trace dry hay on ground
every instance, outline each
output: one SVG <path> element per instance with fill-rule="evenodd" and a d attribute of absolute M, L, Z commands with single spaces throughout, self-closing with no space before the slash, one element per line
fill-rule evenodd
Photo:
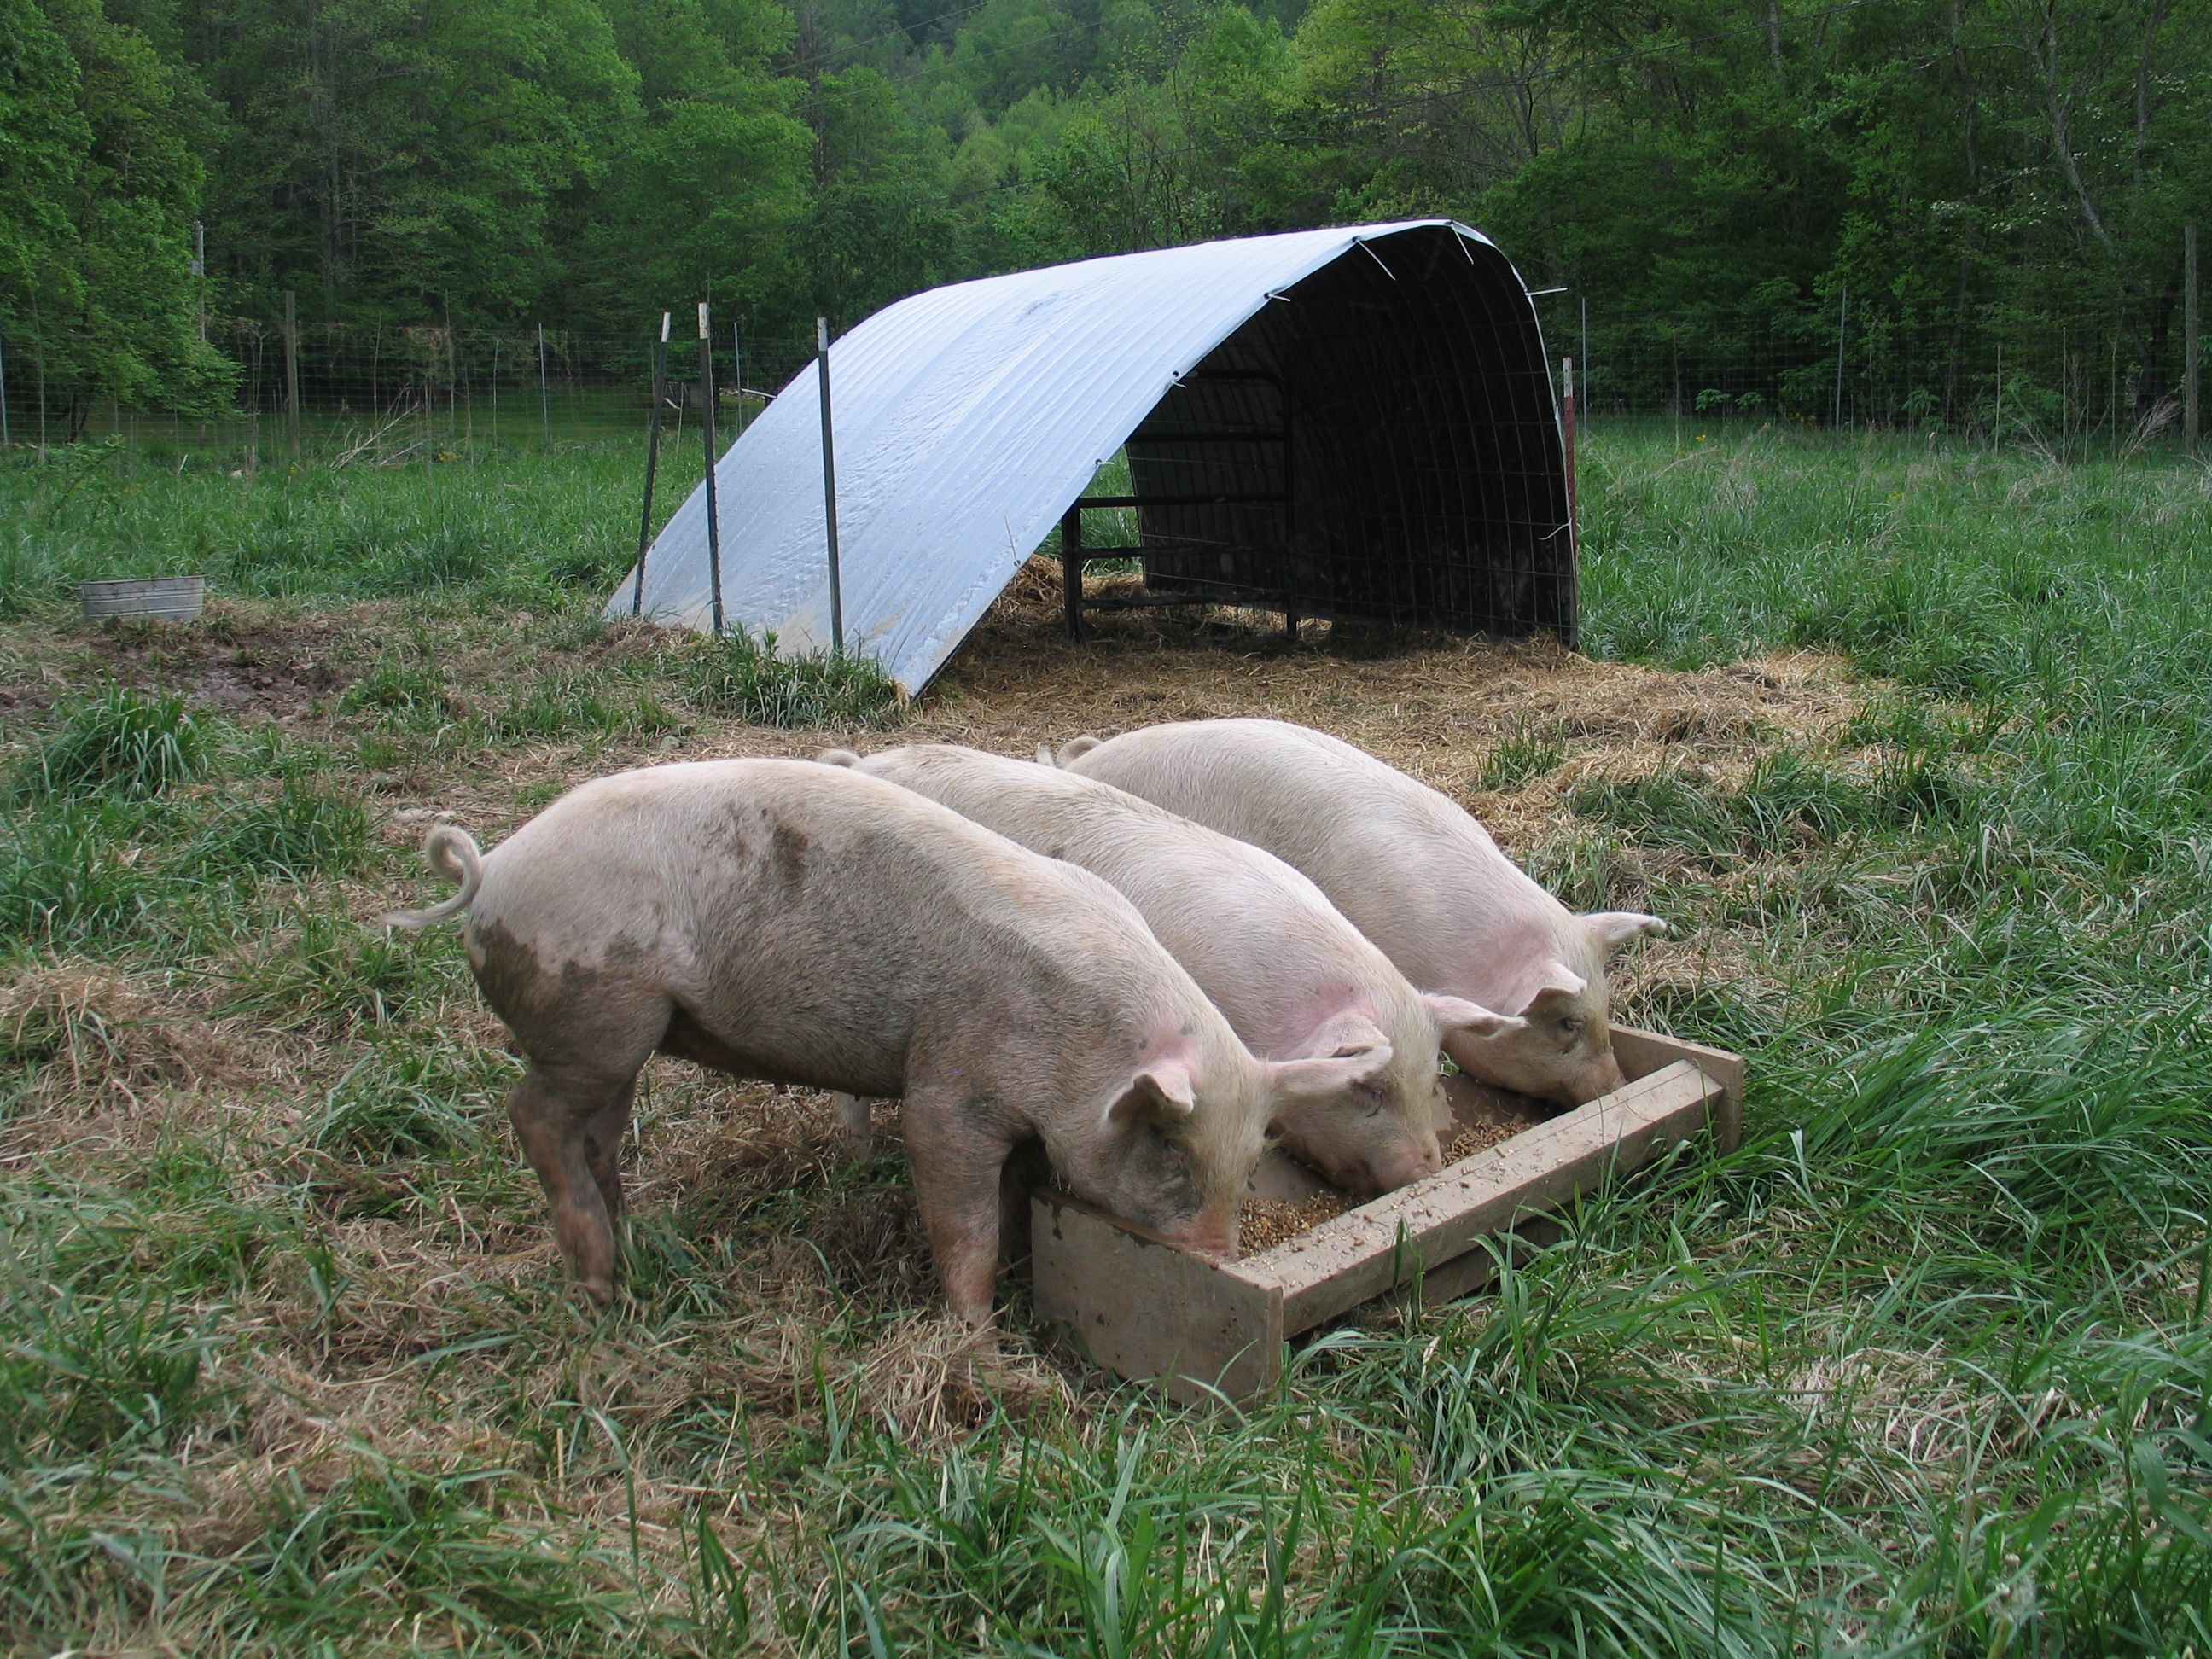
<path fill-rule="evenodd" d="M 1018 1334 L 987 1346 L 944 1321 L 887 1110 L 876 1153 L 856 1164 L 823 1096 L 716 1079 L 668 1061 L 650 1068 L 628 1168 L 632 1212 L 647 1229 L 682 1210 L 720 1315 L 694 1324 L 686 1359 L 664 1364 L 649 1329 L 576 1328 L 576 1349 L 535 1356 L 513 1377 L 497 1351 L 422 1374 L 419 1358 L 523 1317 L 542 1321 L 567 1296 L 540 1205 L 519 1158 L 497 1191 L 450 1180 L 411 1189 L 380 1170 L 303 1148 L 295 1133 L 302 1107 L 325 1098 L 379 1034 L 330 1024 L 301 1032 L 221 1015 L 221 971 L 179 991 L 159 980 L 62 963 L 0 983 L 0 1038 L 41 1053 L 40 1101 L 77 1108 L 76 1125 L 26 1114 L 5 1151 L 18 1158 L 70 1143 L 93 1159 L 143 1153 L 138 1135 L 100 1133 L 84 1117 L 187 1120 L 218 1109 L 236 1124 L 240 1198 L 303 1182 L 346 1295 L 330 1310 L 288 1252 L 260 1262 L 234 1316 L 259 1332 L 240 1401 L 257 1424 L 253 1468 L 338 1469 L 358 1446 L 413 1458 L 487 1455 L 476 1404 L 508 1388 L 532 1401 L 622 1400 L 629 1432 L 720 1398 L 745 1413 L 752 1458 L 823 1421 L 823 1389 L 915 1437 L 959 1433 L 994 1407 L 1056 1414 L 1074 1409 L 1066 1374 L 1041 1361 Z M 394 733 L 404 761 L 368 770 L 354 752 L 380 714 L 343 707 L 343 690 L 391 652 L 435 661 L 459 719 L 551 673 L 580 675 L 653 655 L 665 640 L 653 629 L 562 629 L 522 619 L 408 617 L 380 605 L 309 617 L 220 603 L 204 628 L 131 636 L 70 634 L 43 662 L 0 674 L 15 706 L 36 708 L 111 672 L 248 722 L 265 718 L 328 745 L 339 764 L 326 778 L 366 795 L 388 841 L 411 843 L 431 818 L 453 814 L 489 846 L 560 789 L 621 767 L 669 759 L 957 740 L 1009 754 L 1166 720 L 1244 714 L 1298 720 L 1356 742 L 1477 810 L 1516 857 L 1577 829 L 1564 796 L 1577 781 L 1687 763 L 1727 778 L 1784 743 L 1819 747 L 1861 706 L 1861 693 L 1834 659 L 1783 655 L 1691 674 L 1588 661 L 1547 644 L 1370 639 L 1310 623 L 1293 647 L 1273 637 L 1272 619 L 1242 613 L 1099 615 L 1081 647 L 1061 635 L 1057 567 L 1034 560 L 926 697 L 888 731 L 776 730 L 702 720 L 678 733 L 496 745 Z M 542 1451 L 495 1447 L 580 1510 L 623 1503 L 623 1481 L 603 1447 L 586 1442 Z M 1639 949 L 1623 967 L 1628 992 L 1750 971 L 1740 947 L 1697 939 Z M 412 867 L 396 882 L 322 882 L 307 897 L 362 922 L 435 891 Z M 460 986 L 461 1001 L 416 1014 L 461 1044 L 497 1045 L 502 1034 Z M 1537 735 L 1559 758 L 1507 787 L 1485 788 L 1499 744 Z M 682 1489 L 648 1479 L 638 1496 L 647 1525 L 681 1513 Z M 418 948 L 454 951 L 450 933 Z"/>
<path fill-rule="evenodd" d="M 1104 736 L 1162 721 L 1237 716 L 1284 719 L 1313 726 L 1359 745 L 1475 810 L 1506 848 L 1520 855 L 1571 820 L 1562 797 L 1586 776 L 1632 776 L 1668 764 L 1695 764 L 1717 781 L 1739 779 L 1764 752 L 1786 744 L 1820 744 L 1863 707 L 1863 695 L 1840 659 L 1812 653 L 1776 653 L 1692 673 L 1590 660 L 1547 641 L 1507 643 L 1429 635 L 1394 638 L 1308 622 L 1293 648 L 1261 612 L 1108 613 L 1087 618 L 1085 644 L 1066 641 L 1060 620 L 1057 562 L 1034 558 L 907 720 L 889 732 L 860 736 L 860 749 L 915 741 L 954 742 L 1022 757 L 1085 732 Z M 1542 776 L 1508 788 L 1486 789 L 1485 775 L 1500 743 L 1534 737 L 1558 744 L 1564 758 Z M 811 753 L 812 736 L 727 728 L 687 740 L 685 753 Z"/>

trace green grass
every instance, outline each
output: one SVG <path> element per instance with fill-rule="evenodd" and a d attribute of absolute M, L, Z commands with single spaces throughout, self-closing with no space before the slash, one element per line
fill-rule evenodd
<path fill-rule="evenodd" d="M 1585 446 L 1584 641 L 1595 654 L 1687 669 L 1813 650 L 1864 677 L 1864 708 L 1832 736 L 1686 746 L 1654 769 L 1588 772 L 1567 725 L 1502 729 L 1476 769 L 1483 790 L 1567 788 L 1571 828 L 1534 851 L 1540 874 L 1577 904 L 1657 908 L 1725 966 L 1639 992 L 1625 1012 L 1749 1055 L 1747 1144 L 1721 1164 L 1687 1154 L 1577 1207 L 1563 1239 L 1480 1300 L 1426 1316 L 1386 1310 L 1297 1350 L 1280 1391 L 1240 1413 L 1170 1410 L 1135 1389 L 1067 1392 L 1020 1352 L 970 1382 L 940 1332 L 896 1156 L 848 1161 L 791 1099 L 656 1071 L 641 1097 L 628 1302 L 605 1316 L 566 1296 L 497 1104 L 513 1071 L 450 938 L 392 941 L 355 921 L 426 890 L 391 808 L 459 793 L 526 812 L 572 776 L 745 720 L 852 731 L 897 713 L 866 668 L 601 628 L 592 615 L 635 534 L 629 449 L 341 475 L 0 471 L 0 681 L 28 695 L 9 733 L 0 882 L 0 1644 L 27 1651 L 576 1654 L 2147 1654 L 2212 1653 L 2212 612 L 2203 598 L 2212 474 L 2173 462 L 2060 469 L 2027 455 L 1741 431 L 1678 453 L 1664 432 L 1599 425 Z M 190 566 L 269 602 L 191 644 L 91 636 L 66 617 L 71 581 Z M 295 697 L 292 724 L 102 684 L 112 647 L 151 686 L 314 654 L 327 607 L 341 683 Z"/>

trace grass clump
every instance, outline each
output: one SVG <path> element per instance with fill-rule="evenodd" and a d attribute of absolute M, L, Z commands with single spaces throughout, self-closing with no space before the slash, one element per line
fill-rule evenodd
<path fill-rule="evenodd" d="M 175 696 L 147 696 L 118 684 L 97 696 L 65 710 L 58 728 L 40 741 L 16 769 L 12 793 L 18 802 L 107 794 L 127 799 L 146 799 L 200 776 L 207 768 L 210 745 L 202 725 Z"/>
<path fill-rule="evenodd" d="M 404 1022 L 433 1005 L 451 983 L 455 967 L 452 960 L 413 947 L 404 937 L 358 925 L 344 916 L 303 908 L 280 919 L 258 949 L 244 953 L 226 974 L 225 1012 L 251 1012 L 288 1029 L 312 1028 L 341 1037 Z"/>
<path fill-rule="evenodd" d="M 501 1077 L 493 1056 L 459 1053 L 442 1042 L 395 1040 L 374 1047 L 349 1070 L 301 1127 L 306 1141 L 320 1151 L 381 1163 L 402 1157 L 447 1161 L 482 1147 L 482 1116 L 486 1094 L 496 1100 Z"/>
<path fill-rule="evenodd" d="M 337 704 L 342 713 L 376 712 L 386 723 L 400 729 L 428 730 L 441 726 L 453 716 L 446 678 L 433 661 L 414 661 L 388 653 L 380 656 L 370 670 L 347 689 Z"/>
<path fill-rule="evenodd" d="M 373 842 L 369 812 L 356 796 L 295 776 L 286 776 L 273 797 L 235 802 L 222 808 L 194 842 L 191 855 L 210 869 L 248 872 L 297 881 L 313 874 L 347 874 L 361 867 Z"/>
<path fill-rule="evenodd" d="M 645 735 L 671 729 L 678 723 L 651 695 L 615 696 L 601 679 L 586 674 L 561 673 L 542 678 L 480 721 L 484 736 L 492 742 L 548 742 L 582 736 Z"/>
<path fill-rule="evenodd" d="M 0 951 L 72 947 L 105 952 L 130 937 L 137 922 L 175 896 L 178 884 L 137 860 L 131 840 L 143 818 L 121 801 L 64 799 L 0 817 Z"/>
<path fill-rule="evenodd" d="M 1505 790 L 1549 775 L 1566 762 L 1568 750 L 1565 737 L 1555 730 L 1542 729 L 1524 722 L 1494 745 L 1486 758 L 1479 787 L 1486 790 Z"/>
<path fill-rule="evenodd" d="M 858 653 L 836 654 L 817 652 L 787 657 L 778 654 L 773 635 L 758 642 L 739 633 L 719 641 L 709 639 L 695 647 L 687 673 L 689 699 L 701 712 L 760 725 L 781 726 L 878 726 L 890 721 L 900 704 L 896 688 L 875 659 Z"/>

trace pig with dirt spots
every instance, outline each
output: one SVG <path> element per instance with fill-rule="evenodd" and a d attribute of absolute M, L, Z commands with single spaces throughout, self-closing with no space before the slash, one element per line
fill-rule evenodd
<path fill-rule="evenodd" d="M 1114 785 L 1278 855 L 1310 878 L 1414 985 L 1520 1016 L 1526 1026 L 1499 1039 L 1472 1042 L 1448 1034 L 1444 1049 L 1468 1074 L 1543 1099 L 1577 1106 L 1621 1085 L 1623 1077 L 1610 1045 L 1607 960 L 1631 939 L 1667 932 L 1658 917 L 1621 911 L 1576 915 L 1504 856 L 1479 822 L 1450 799 L 1351 744 L 1303 726 L 1261 719 L 1226 719 L 1159 725 L 1109 739 L 1074 738 L 1055 757 L 1064 769 Z"/>
<path fill-rule="evenodd" d="M 1216 1254 L 1234 1251 L 1237 1205 L 1264 1144 L 1271 1106 L 1286 1087 L 1333 1088 L 1359 1069 L 1358 1061 L 1323 1057 L 1287 1067 L 1256 1060 L 1125 899 L 1091 873 L 1030 852 L 924 798 L 876 778 L 801 760 L 751 759 L 663 765 L 612 775 L 575 788 L 485 855 L 457 828 L 433 830 L 425 854 L 461 890 L 443 903 L 390 920 L 416 928 L 467 913 L 466 949 L 480 987 L 528 1061 L 507 1114 L 548 1196 L 563 1256 L 593 1298 L 612 1300 L 621 1194 L 617 1156 L 640 1067 L 660 1051 L 739 1077 L 903 1100 L 903 1126 L 921 1213 L 948 1300 L 963 1320 L 988 1322 L 1000 1247 L 1000 1174 L 1011 1152 L 1036 1141 L 1073 1191 L 1169 1237 Z"/>
<path fill-rule="evenodd" d="M 896 747 L 862 759 L 842 750 L 821 757 L 908 787 L 1032 849 L 1088 869 L 1124 894 L 1254 1053 L 1275 1060 L 1332 1055 L 1356 1063 L 1337 1089 L 1322 1092 L 1296 1086 L 1276 1100 L 1273 1122 L 1289 1149 L 1342 1187 L 1366 1197 L 1404 1185 L 1441 1167 L 1436 1124 L 1445 1114 L 1439 1074 L 1439 1040 L 1447 1035 L 1474 1049 L 1511 1037 L 1522 1023 L 1456 997 L 1423 996 L 1301 873 L 1263 849 L 1223 835 L 1097 780 L 956 744 Z"/>

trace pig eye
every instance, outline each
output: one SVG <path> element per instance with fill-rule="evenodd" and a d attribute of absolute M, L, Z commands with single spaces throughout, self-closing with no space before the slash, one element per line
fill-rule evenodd
<path fill-rule="evenodd" d="M 1571 1038 L 1579 1036 L 1584 1028 L 1586 1022 L 1580 1017 L 1569 1016 L 1562 1018 L 1559 1023 L 1562 1032 Z"/>

